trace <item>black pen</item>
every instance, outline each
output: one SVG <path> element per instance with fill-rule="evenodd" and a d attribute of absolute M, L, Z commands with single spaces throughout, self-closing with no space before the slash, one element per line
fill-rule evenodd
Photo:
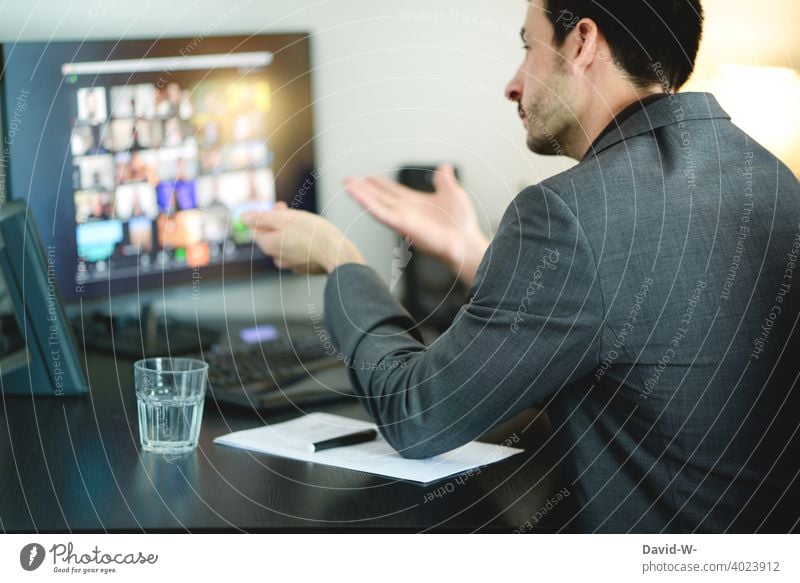
<path fill-rule="evenodd" d="M 365 443 L 374 440 L 378 435 L 376 429 L 368 429 L 362 431 L 330 439 L 325 440 L 308 445 L 308 451 L 312 453 L 334 448 Z"/>

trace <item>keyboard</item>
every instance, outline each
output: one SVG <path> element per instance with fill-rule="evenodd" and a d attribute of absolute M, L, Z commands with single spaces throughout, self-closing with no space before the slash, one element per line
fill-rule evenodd
<path fill-rule="evenodd" d="M 231 351 L 207 352 L 194 356 L 204 360 L 209 364 L 208 381 L 208 398 L 225 403 L 230 403 L 263 410 L 270 410 L 283 406 L 316 404 L 353 397 L 353 393 L 346 379 L 345 369 L 340 360 L 329 355 L 330 348 L 326 348 L 316 334 L 303 334 Z M 329 369 L 339 374 L 333 376 L 329 389 L 311 381 L 306 387 L 296 386 L 298 382 Z"/>

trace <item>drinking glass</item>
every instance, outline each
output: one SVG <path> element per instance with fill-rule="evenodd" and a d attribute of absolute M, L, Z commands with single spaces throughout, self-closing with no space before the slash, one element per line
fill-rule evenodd
<path fill-rule="evenodd" d="M 162 454 L 181 454 L 193 451 L 198 443 L 207 379 L 208 366 L 204 361 L 188 358 L 159 357 L 140 360 L 134 364 L 135 387 L 137 400 L 140 439 L 143 450 Z"/>

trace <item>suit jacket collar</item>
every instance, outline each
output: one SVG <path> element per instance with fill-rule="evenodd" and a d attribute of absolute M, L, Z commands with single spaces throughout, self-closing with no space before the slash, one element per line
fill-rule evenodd
<path fill-rule="evenodd" d="M 714 96 L 708 93 L 676 93 L 648 104 L 608 132 L 592 145 L 583 160 L 589 159 L 604 150 L 629 138 L 648 133 L 662 127 L 694 120 L 730 119 L 730 117 L 721 107 Z"/>

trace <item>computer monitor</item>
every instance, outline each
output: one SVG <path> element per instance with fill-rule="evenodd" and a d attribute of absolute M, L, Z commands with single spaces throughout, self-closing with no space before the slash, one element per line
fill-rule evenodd
<path fill-rule="evenodd" d="M 4 190 L 12 199 L 26 202 L 36 221 L 46 247 L 55 249 L 55 278 L 66 302 L 178 284 L 191 285 L 199 279 L 250 274 L 253 269 L 273 270 L 275 265 L 252 245 L 252 235 L 238 219 L 245 209 L 268 208 L 278 199 L 302 210 L 315 211 L 313 133 L 308 35 L 300 34 L 108 41 L 19 43 L 2 46 L 3 150 Z"/>

